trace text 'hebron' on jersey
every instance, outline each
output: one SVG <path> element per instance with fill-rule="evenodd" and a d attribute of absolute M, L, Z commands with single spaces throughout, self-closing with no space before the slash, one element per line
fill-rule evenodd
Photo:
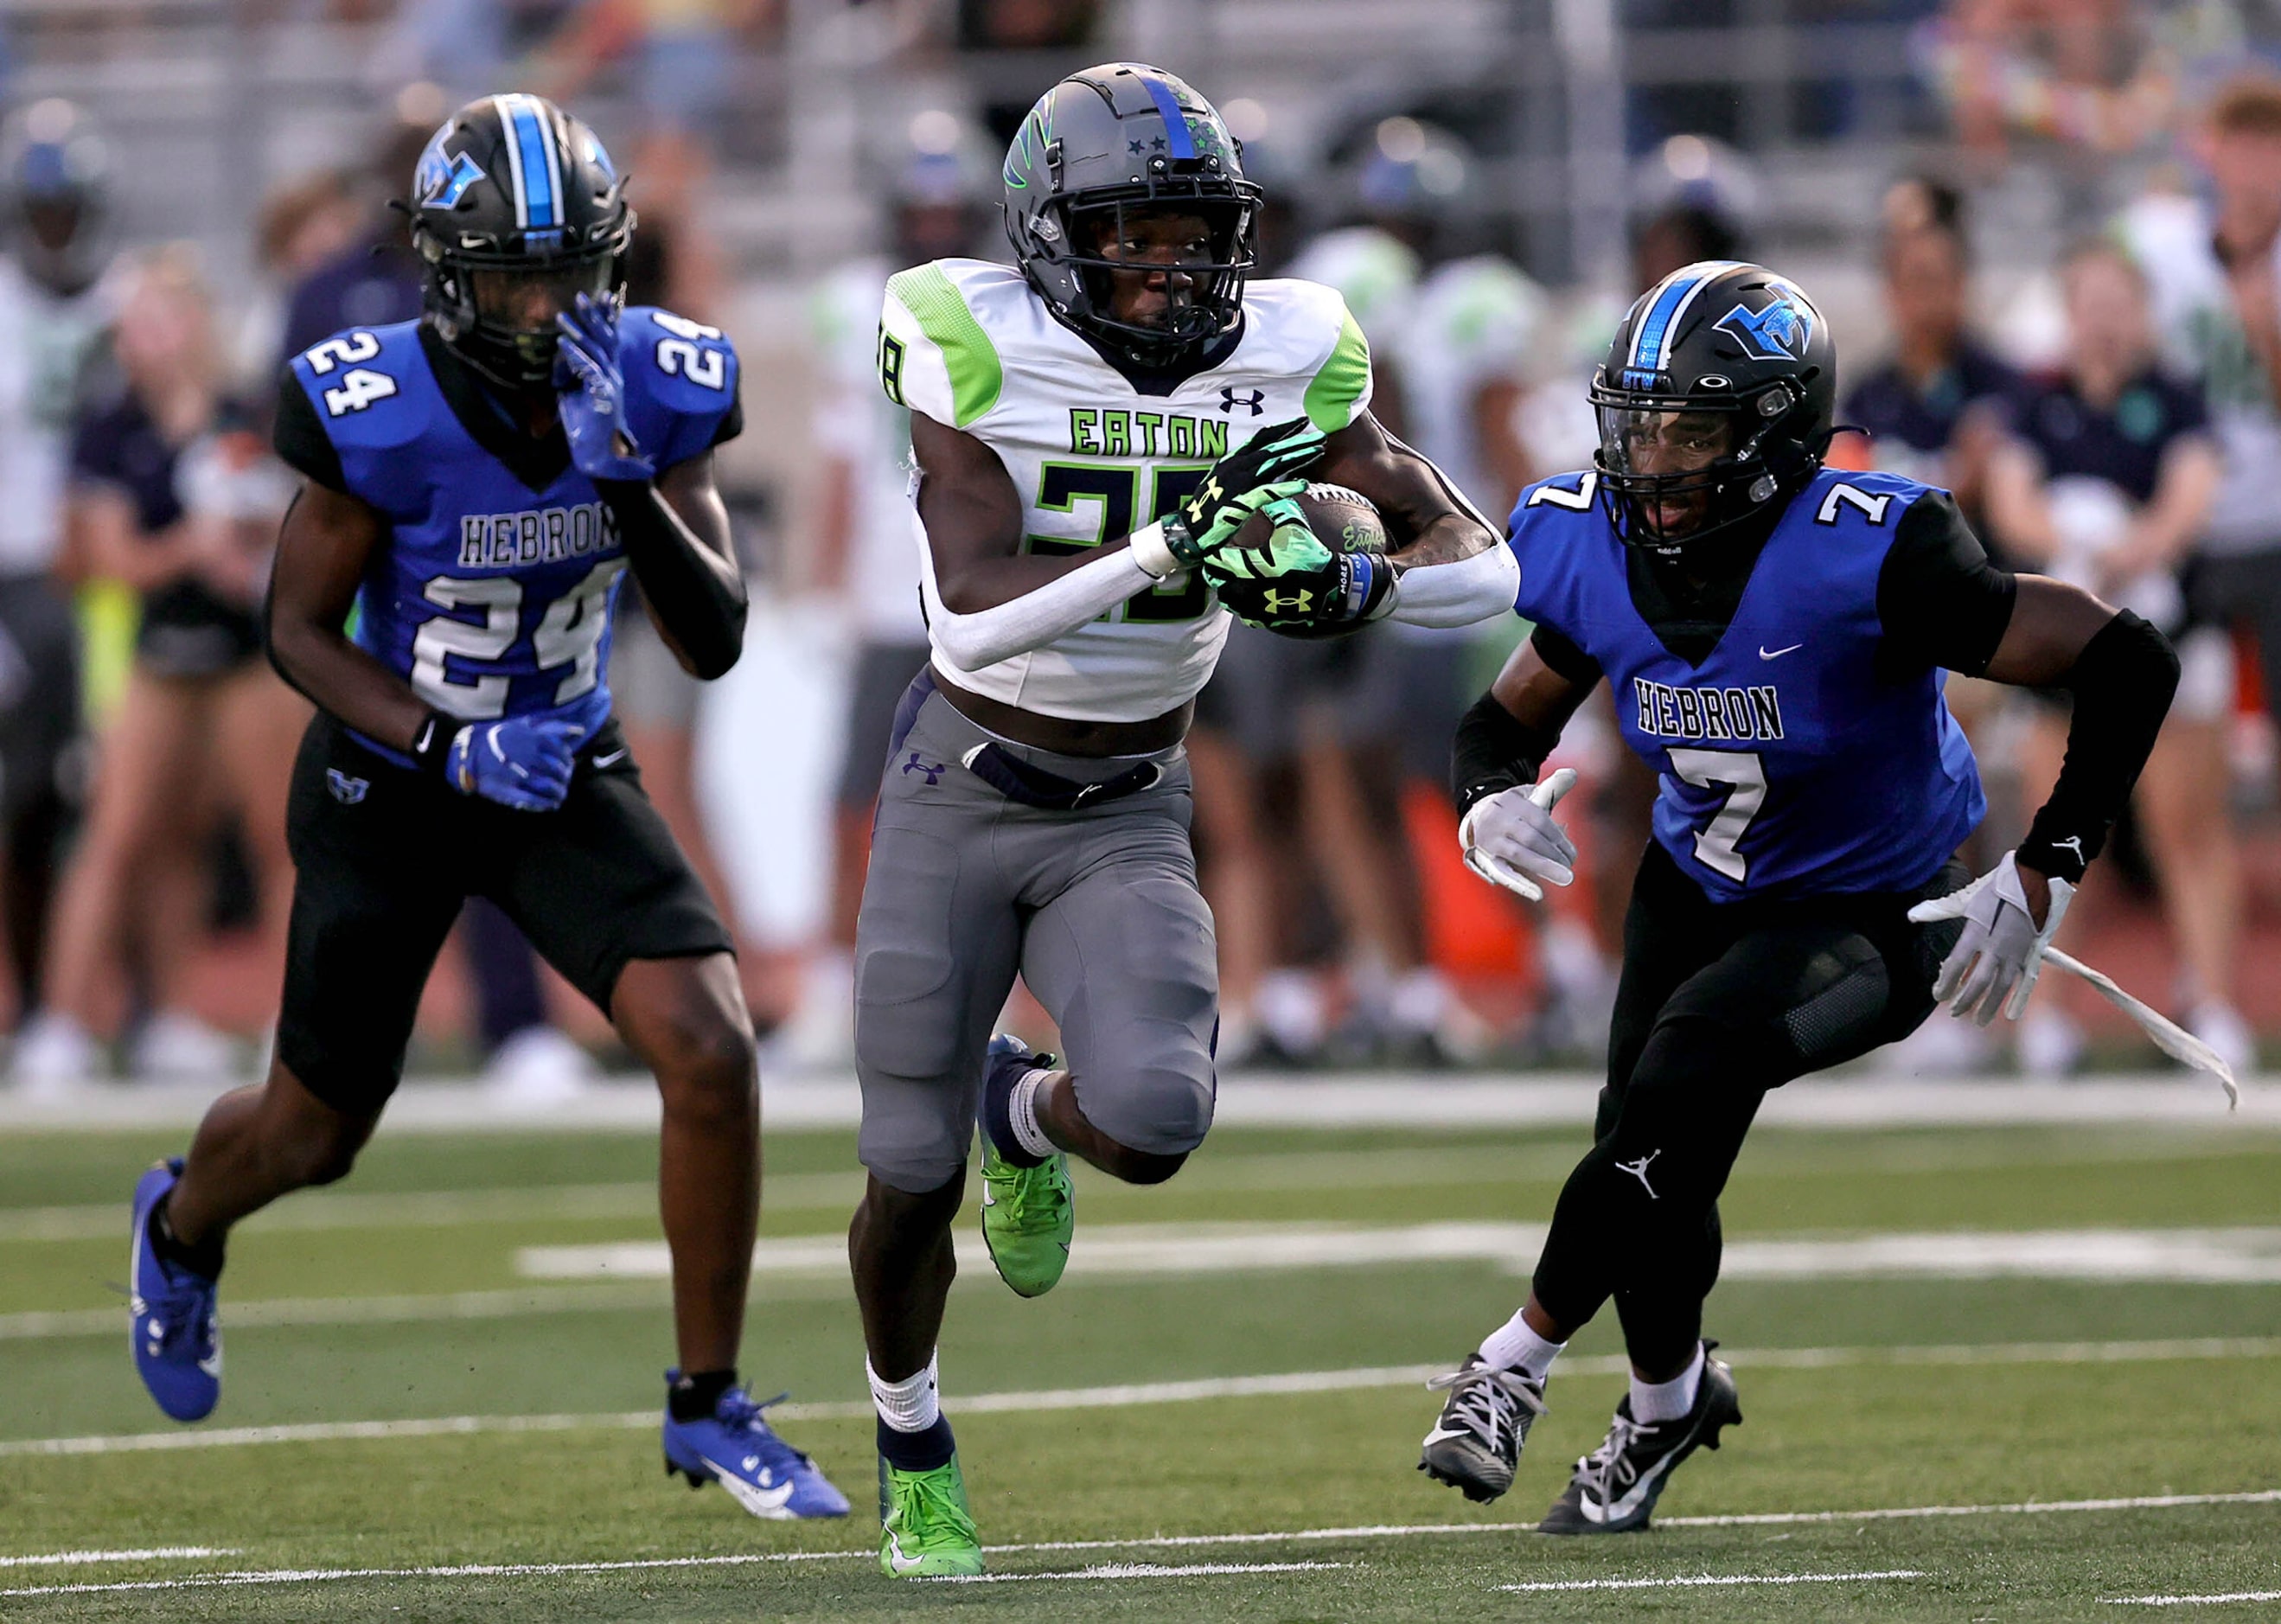
<path fill-rule="evenodd" d="M 598 501 L 570 506 L 462 515 L 458 563 L 464 568 L 496 568 L 548 562 L 619 550 L 620 543 L 615 520 L 605 504 Z"/>
<path fill-rule="evenodd" d="M 1774 686 L 1724 687 L 1675 686 L 1636 677 L 1633 680 L 1637 708 L 1636 731 L 1642 735 L 1724 740 L 1778 740 L 1784 738 L 1777 689 Z"/>

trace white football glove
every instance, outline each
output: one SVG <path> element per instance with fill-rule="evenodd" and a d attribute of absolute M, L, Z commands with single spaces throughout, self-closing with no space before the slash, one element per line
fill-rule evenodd
<path fill-rule="evenodd" d="M 2043 926 L 2035 925 L 2012 853 L 2007 853 L 1995 868 L 1955 893 L 1913 906 L 1907 916 L 1918 924 L 1960 917 L 1967 922 L 1957 945 L 1944 962 L 1931 990 L 1937 1001 L 1950 1001 L 1954 1017 L 1974 1017 L 1982 1027 L 1991 1024 L 1999 1008 L 2008 1019 L 2018 1020 L 2040 973 L 2045 950 L 2063 919 L 2076 886 L 2060 878 L 2049 879 L 2050 904 Z"/>
<path fill-rule="evenodd" d="M 1541 784 L 1508 789 L 1483 798 L 1468 809 L 1459 828 L 1464 862 L 1478 876 L 1533 901 L 1543 900 L 1540 879 L 1562 887 L 1573 883 L 1576 848 L 1550 812 L 1577 782 L 1577 772 L 1564 767 Z"/>

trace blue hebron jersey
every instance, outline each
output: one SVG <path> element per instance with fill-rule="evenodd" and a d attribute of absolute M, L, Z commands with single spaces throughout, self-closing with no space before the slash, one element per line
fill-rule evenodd
<path fill-rule="evenodd" d="M 1972 752 L 1944 702 L 1944 674 L 1928 667 L 1900 674 L 1879 666 L 1878 581 L 1902 514 L 1931 488 L 1894 476 L 1825 470 L 1790 501 L 1754 564 L 1731 623 L 1699 665 L 1666 649 L 1632 601 L 1626 547 L 1612 531 L 1589 474 L 1558 476 L 1524 491 L 1512 517 L 1510 543 L 1521 566 L 1516 612 L 1566 636 L 1607 676 L 1625 741 L 1660 775 L 1654 837 L 1713 901 L 1910 890 L 1928 883 L 1984 816 L 1985 801 Z"/>
<path fill-rule="evenodd" d="M 313 346 L 289 364 L 331 453 L 298 452 L 281 411 L 280 447 L 302 471 L 379 509 L 390 525 L 360 584 L 353 640 L 401 676 L 436 709 L 469 722 L 555 710 L 606 687 L 612 602 L 625 562 L 615 525 L 591 481 L 570 464 L 560 433 L 537 441 L 514 424 L 418 321 L 345 331 Z M 737 356 L 720 331 L 653 308 L 631 307 L 620 319 L 628 428 L 659 470 L 700 455 L 738 429 Z"/>

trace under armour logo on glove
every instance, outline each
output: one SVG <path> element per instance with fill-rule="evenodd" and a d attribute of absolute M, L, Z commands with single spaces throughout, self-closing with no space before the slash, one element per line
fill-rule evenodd
<path fill-rule="evenodd" d="M 925 783 L 931 786 L 939 784 L 940 776 L 946 769 L 946 764 L 939 762 L 930 763 L 923 761 L 918 752 L 913 749 L 901 767 L 901 771 L 906 777 L 915 772 L 925 774 Z"/>
<path fill-rule="evenodd" d="M 326 776 L 329 790 L 334 799 L 344 805 L 355 805 L 363 801 L 369 789 L 369 779 L 350 776 L 338 769 L 328 768 Z"/>
<path fill-rule="evenodd" d="M 1248 406 L 1252 415 L 1256 417 L 1264 414 L 1264 393 L 1263 390 L 1255 389 L 1241 396 L 1231 386 L 1224 386 L 1221 391 L 1220 410 L 1225 414 L 1232 414 L 1238 406 Z"/>

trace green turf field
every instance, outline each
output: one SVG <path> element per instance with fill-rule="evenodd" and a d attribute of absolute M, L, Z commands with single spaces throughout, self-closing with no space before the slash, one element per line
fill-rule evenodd
<path fill-rule="evenodd" d="M 1529 1257 L 1510 1249 L 1547 1217 L 1577 1133 L 1222 1133 L 1168 1187 L 1131 1192 L 1080 1174 L 1079 1252 L 1064 1286 L 1033 1303 L 1003 1291 L 972 1236 L 943 1352 L 945 1384 L 997 1583 L 915 1585 L 882 1579 L 871 1564 L 870 1427 L 854 1313 L 831 1249 L 856 1187 L 849 1133 L 777 1135 L 746 1369 L 757 1391 L 794 1390 L 783 1431 L 819 1457 L 859 1505 L 845 1526 L 762 1524 L 661 1475 L 653 1419 L 668 1342 L 664 1283 L 649 1274 L 651 1142 L 608 1133 L 382 1137 L 347 1186 L 289 1201 L 237 1236 L 227 1285 L 228 1388 L 205 1428 L 172 1430 L 139 1390 L 122 1343 L 123 1198 L 138 1168 L 177 1135 L 19 1134 L 0 1145 L 0 1619 L 870 1619 L 943 1612 L 996 1619 L 2130 1619 L 2132 1597 L 2275 1595 L 2189 1607 L 2191 1616 L 2281 1616 L 2281 1135 L 2211 1129 L 2068 1128 L 1761 1133 L 1724 1204 L 1731 1264 L 1710 1322 L 1734 1355 L 1747 1424 L 1681 1470 L 1650 1535 L 1573 1544 L 1527 1535 L 1622 1391 L 1606 1324 L 1571 1349 L 1510 1497 L 1476 1509 L 1411 1469 L 1435 1403 L 1404 1367 L 1450 1365 L 1517 1303 Z M 282 1434 L 186 1450 L 151 1445 L 267 1427 Z M 1924 1278 L 1928 1257 L 1977 1278 Z"/>

